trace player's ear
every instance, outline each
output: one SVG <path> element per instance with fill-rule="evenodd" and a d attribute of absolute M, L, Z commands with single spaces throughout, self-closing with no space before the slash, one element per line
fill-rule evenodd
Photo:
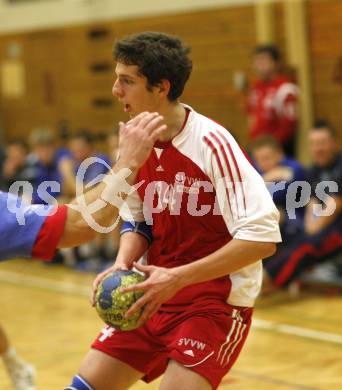
<path fill-rule="evenodd" d="M 170 81 L 165 79 L 164 79 L 158 84 L 159 94 L 162 96 L 167 97 L 169 93 L 171 86 Z"/>

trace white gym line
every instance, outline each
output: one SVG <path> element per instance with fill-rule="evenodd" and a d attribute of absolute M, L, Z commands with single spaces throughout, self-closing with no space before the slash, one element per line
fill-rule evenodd
<path fill-rule="evenodd" d="M 90 288 L 85 286 L 74 284 L 76 283 L 58 281 L 51 279 L 21 274 L 11 271 L 0 271 L 0 282 L 4 282 L 21 286 L 39 288 L 55 292 L 76 295 L 84 297 L 90 297 Z M 252 327 L 259 329 L 271 331 L 279 333 L 293 335 L 299 337 L 338 344 L 342 344 L 342 335 L 328 332 L 319 331 L 312 329 L 306 328 L 255 318 L 253 318 Z"/>
<path fill-rule="evenodd" d="M 39 288 L 51 291 L 82 296 L 90 296 L 90 288 L 85 286 L 74 284 L 76 283 L 57 281 L 52 279 L 33 276 L 31 275 L 26 275 L 10 271 L 0 271 L 0 281 L 21 286 Z"/>
<path fill-rule="evenodd" d="M 299 327 L 285 324 L 279 323 L 273 321 L 263 320 L 257 318 L 253 318 L 252 325 L 254 328 L 268 330 L 280 333 L 293 335 L 297 336 L 321 341 L 330 342 L 338 344 L 342 344 L 342 335 L 328 332 L 319 331 L 312 329 Z"/>

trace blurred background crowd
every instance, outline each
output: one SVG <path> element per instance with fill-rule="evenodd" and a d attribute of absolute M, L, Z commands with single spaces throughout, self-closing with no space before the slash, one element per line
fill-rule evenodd
<path fill-rule="evenodd" d="M 60 203 L 66 203 L 76 196 L 76 186 L 81 185 L 82 193 L 97 183 L 113 164 L 116 157 L 118 134 L 114 130 L 106 135 L 97 136 L 87 129 L 81 129 L 72 134 L 68 134 L 67 129 L 63 127 L 63 137 L 58 137 L 54 131 L 48 128 L 37 128 L 33 129 L 26 140 L 14 139 L 3 148 L 2 153 L 0 186 L 2 191 L 9 191 L 22 196 L 25 201 L 36 204 L 51 204 L 55 199 Z M 65 250 L 57 253 L 53 263 L 59 263 L 85 270 L 97 271 L 115 258 L 118 238 L 118 228 L 107 237 L 99 236 L 95 241 L 75 249 Z M 96 158 L 87 168 L 81 178 L 77 175 L 81 163 L 90 158 Z M 107 149 L 102 152 L 97 152 L 96 145 L 98 140 L 106 142 Z M 39 193 L 40 188 L 46 189 L 45 196 Z M 22 186 L 22 182 L 29 183 L 29 186 Z"/>
<path fill-rule="evenodd" d="M 106 19 L 100 17 L 104 12 L 100 1 L 84 5 L 88 13 L 79 16 L 80 20 L 67 22 L 65 13 L 55 3 L 55 13 L 50 2 L 29 3 L 15 5 L 2 2 L 0 7 L 13 18 L 0 27 L 0 182 L 1 190 L 18 192 L 16 182 L 26 181 L 32 185 L 33 191 L 21 189 L 23 197 L 34 203 L 49 203 L 53 198 L 39 196 L 38 187 L 47 182 L 57 182 L 59 187 L 47 187 L 47 193 L 63 202 L 75 196 L 77 184 L 89 189 L 107 171 L 115 159 L 118 139 L 117 122 L 126 119 L 122 109 L 110 94 L 114 76 L 111 50 L 115 38 L 143 30 L 158 30 L 178 35 L 192 48 L 194 70 L 182 100 L 222 124 L 231 131 L 265 180 L 281 213 L 283 241 L 275 257 L 265 262 L 265 284 L 282 287 L 308 279 L 307 272 L 311 271 L 311 277 L 335 281 L 340 280 L 341 222 L 341 179 L 342 173 L 340 147 L 342 122 L 342 59 L 341 2 L 336 0 L 256 1 L 228 1 L 224 7 L 212 2 L 211 6 L 196 0 L 183 5 L 186 9 L 167 14 L 157 1 L 153 6 L 157 15 L 149 15 L 148 7 L 139 2 L 132 4 L 140 16 L 130 15 L 132 9 L 109 7 Z M 80 269 L 98 271 L 115 258 L 118 242 L 117 228 L 112 234 L 82 247 L 57 253 L 54 262 Z M 90 157 L 98 157 L 81 179 L 77 175 L 80 163 Z M 24 13 L 47 11 L 50 6 L 52 15 L 48 24 L 43 18 L 32 19 Z M 318 186 L 321 181 L 334 181 L 338 188 Z M 72 14 L 81 5 L 68 3 Z M 299 184 L 304 181 L 310 184 L 310 191 Z M 318 207 L 322 207 L 324 216 L 317 216 Z M 202 26 L 194 31 L 193 25 Z"/>
<path fill-rule="evenodd" d="M 339 129 L 334 128 L 328 118 L 316 119 L 306 131 L 306 150 L 310 163 L 304 164 L 298 159 L 300 104 L 300 89 L 293 72 L 283 61 L 278 46 L 271 44 L 256 45 L 249 56 L 252 74 L 235 77 L 234 84 L 236 98 L 245 113 L 247 130 L 244 147 L 255 167 L 263 177 L 280 212 L 283 242 L 280 246 L 276 255 L 265 261 L 265 273 L 264 290 L 289 286 L 295 289 L 303 282 L 315 281 L 340 285 L 342 280 L 341 240 L 341 195 L 342 161 L 338 141 Z M 8 137 L 8 141 L 1 147 L 0 184 L 2 190 L 18 192 L 28 201 L 35 203 L 51 203 L 54 198 L 61 202 L 67 202 L 76 195 L 76 186 L 81 185 L 84 190 L 95 184 L 114 162 L 117 153 L 118 135 L 115 126 L 104 131 L 94 131 L 86 128 L 72 129 L 67 120 L 61 120 L 56 128 L 35 127 L 21 138 Z M 99 235 L 95 241 L 77 248 L 58 252 L 53 262 L 88 271 L 100 271 L 115 259 L 119 238 L 119 228 L 106 236 Z M 77 174 L 81 163 L 92 156 L 96 161 L 92 162 L 82 177 Z M 45 182 L 47 193 L 52 197 L 41 196 L 37 191 Z M 28 191 L 22 190 L 20 184 L 24 181 L 31 184 Z M 314 211 L 318 205 L 322 206 L 322 215 Z M 328 186 L 327 182 L 334 182 L 337 188 Z M 58 188 L 48 185 L 52 182 L 58 183 Z"/>

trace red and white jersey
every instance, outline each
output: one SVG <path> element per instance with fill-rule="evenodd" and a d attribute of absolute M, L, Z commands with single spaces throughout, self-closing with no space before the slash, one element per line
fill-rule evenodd
<path fill-rule="evenodd" d="M 279 76 L 273 80 L 267 81 L 257 80 L 251 90 L 248 99 L 248 112 L 252 120 L 250 132 L 250 138 L 254 139 L 259 136 L 265 134 L 271 134 L 282 144 L 291 138 L 296 129 L 297 121 L 297 108 L 299 92 L 298 87 L 283 76 Z"/>
<path fill-rule="evenodd" d="M 137 181 L 142 183 L 135 194 L 127 199 L 130 211 L 121 215 L 126 220 L 145 221 L 152 224 L 153 242 L 147 253 L 148 264 L 166 267 L 174 267 L 193 262 L 215 252 L 234 238 L 242 240 L 269 242 L 277 242 L 281 241 L 278 223 L 278 212 L 266 187 L 262 178 L 251 165 L 230 133 L 223 127 L 185 105 L 188 110 L 188 116 L 182 131 L 171 141 L 161 144 L 157 144 L 148 160 L 138 173 Z M 262 277 L 262 265 L 259 261 L 231 275 L 184 288 L 163 306 L 163 310 L 178 310 L 191 302 L 200 301 L 224 300 L 233 305 L 240 306 L 252 306 L 260 290 Z"/>

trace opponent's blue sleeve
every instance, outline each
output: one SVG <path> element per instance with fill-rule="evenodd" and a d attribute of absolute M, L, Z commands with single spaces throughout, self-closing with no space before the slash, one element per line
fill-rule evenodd
<path fill-rule="evenodd" d="M 46 217 L 52 209 L 52 206 L 36 205 L 25 204 L 21 198 L 5 192 L 0 192 L 0 261 L 3 260 L 18 257 L 31 257 L 33 246 Z M 37 210 L 40 214 L 44 214 L 44 216 L 38 215 Z"/>
<path fill-rule="evenodd" d="M 147 225 L 146 222 L 124 221 L 124 223 L 123 223 L 120 231 L 120 235 L 121 235 L 128 232 L 135 232 L 143 236 L 147 240 L 149 245 L 151 244 L 153 239 L 150 225 Z"/>

